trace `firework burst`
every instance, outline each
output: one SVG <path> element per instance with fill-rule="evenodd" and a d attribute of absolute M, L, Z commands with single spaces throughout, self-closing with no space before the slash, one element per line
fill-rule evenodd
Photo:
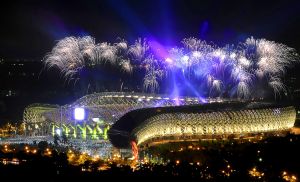
<path fill-rule="evenodd" d="M 239 46 L 227 45 L 224 47 L 219 47 L 196 38 L 187 38 L 182 41 L 183 47 L 179 47 L 171 48 L 168 52 L 168 57 L 164 58 L 155 54 L 154 48 L 149 45 L 146 39 L 139 38 L 131 46 L 124 40 L 119 40 L 119 42 L 113 44 L 106 42 L 96 44 L 94 37 L 86 36 L 84 37 L 67 37 L 59 41 L 52 50 L 51 52 L 47 54 L 44 60 L 47 67 L 57 67 L 65 78 L 73 78 L 82 68 L 109 63 L 118 67 L 123 71 L 131 73 L 133 69 L 144 69 L 145 73 L 143 80 L 144 90 L 152 92 L 158 91 L 160 82 L 164 83 L 162 79 L 170 73 L 180 74 L 186 78 L 195 85 L 202 83 L 206 83 L 209 95 L 235 97 L 248 99 L 255 91 L 260 82 L 264 83 L 273 89 L 275 96 L 286 90 L 282 80 L 287 68 L 300 59 L 295 50 L 285 45 L 263 39 L 248 38 L 245 42 L 237 44 Z M 164 82 L 168 82 L 168 78 L 164 78 Z"/>

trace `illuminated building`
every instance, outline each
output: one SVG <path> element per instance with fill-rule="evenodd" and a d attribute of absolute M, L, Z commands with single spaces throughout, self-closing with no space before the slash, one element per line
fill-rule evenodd
<path fill-rule="evenodd" d="M 61 106 L 45 105 L 33 105 L 25 109 L 24 116 L 24 120 L 27 136 L 53 135 L 58 134 L 60 137 L 65 136 L 71 140 L 76 141 L 76 145 L 86 145 L 87 141 L 92 146 L 106 146 L 111 147 L 111 144 L 118 148 L 130 148 L 130 144 L 134 140 L 138 148 L 173 142 L 211 140 L 225 140 L 230 138 L 241 139 L 252 137 L 263 134 L 275 134 L 287 131 L 294 126 L 296 112 L 293 106 L 260 102 L 239 101 L 220 99 L 206 99 L 186 97 L 179 97 L 173 98 L 162 95 L 154 95 L 138 93 L 105 92 L 103 93 L 97 93 L 85 96 L 68 105 Z"/>
<path fill-rule="evenodd" d="M 118 145 L 118 141 L 124 139 L 130 140 L 134 139 L 139 147 L 173 142 L 190 141 L 195 141 L 211 139 L 226 139 L 230 138 L 241 139 L 255 136 L 256 134 L 275 133 L 287 131 L 294 126 L 296 114 L 294 107 L 290 106 L 269 104 L 270 103 L 242 102 L 233 102 L 211 103 L 189 106 L 168 107 L 144 109 L 133 111 L 129 113 L 119 120 L 116 124 L 112 126 L 112 130 L 116 130 L 124 133 L 128 133 L 131 137 L 121 136 L 115 137 L 113 134 L 111 137 L 113 144 Z M 125 126 L 122 122 L 131 125 L 131 127 Z"/>
<path fill-rule="evenodd" d="M 50 134 L 55 134 L 56 129 L 60 128 L 63 134 L 71 138 L 94 139 L 107 139 L 107 132 L 110 126 L 118 120 L 125 114 L 133 110 L 144 108 L 151 108 L 169 106 L 199 104 L 206 101 L 200 98 L 182 97 L 170 98 L 164 95 L 156 95 L 137 93 L 109 92 L 104 92 L 102 93 L 98 93 L 87 95 L 68 105 L 63 106 L 34 104 L 27 107 L 24 112 L 23 120 L 25 124 L 27 133 L 30 136 Z"/>

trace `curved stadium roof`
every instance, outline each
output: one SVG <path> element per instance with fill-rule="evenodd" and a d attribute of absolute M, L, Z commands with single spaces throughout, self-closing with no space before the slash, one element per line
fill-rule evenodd
<path fill-rule="evenodd" d="M 185 105 L 191 105 L 200 104 L 204 102 L 201 98 L 191 97 L 180 97 L 172 98 L 168 96 L 164 95 L 157 95 L 141 93 L 112 92 L 104 92 L 100 93 L 96 93 L 85 96 L 79 99 L 72 103 L 52 111 L 44 113 L 45 117 L 52 121 L 57 122 L 70 123 L 74 122 L 73 116 L 73 112 L 74 108 L 79 107 L 83 107 L 86 111 L 88 116 L 85 121 L 90 121 L 94 118 L 99 118 L 110 124 L 114 123 L 118 120 L 125 114 L 130 111 L 143 108 L 164 107 L 168 106 Z"/>
<path fill-rule="evenodd" d="M 125 115 L 113 125 L 109 133 L 109 138 L 114 145 L 121 148 L 124 147 L 128 147 L 130 140 L 136 140 L 138 145 L 145 143 L 161 141 L 165 139 L 183 139 L 189 138 L 198 140 L 207 136 L 235 134 L 241 135 L 245 134 L 285 130 L 290 128 L 294 125 L 295 119 L 295 109 L 291 106 L 257 102 L 225 102 L 221 103 L 213 103 L 189 106 L 166 107 L 158 108 L 148 108 L 131 111 Z"/>

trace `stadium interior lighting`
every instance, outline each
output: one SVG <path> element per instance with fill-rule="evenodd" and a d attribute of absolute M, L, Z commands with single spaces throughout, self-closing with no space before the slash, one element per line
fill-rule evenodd
<path fill-rule="evenodd" d="M 74 111 L 74 116 L 75 120 L 80 120 L 78 121 L 84 120 L 85 116 L 85 112 L 84 108 L 75 108 Z"/>
<path fill-rule="evenodd" d="M 97 122 L 101 121 L 100 120 L 99 118 L 92 118 L 92 121 Z"/>
<path fill-rule="evenodd" d="M 61 136 L 61 129 L 57 128 L 59 129 L 56 129 L 55 131 L 57 135 Z"/>

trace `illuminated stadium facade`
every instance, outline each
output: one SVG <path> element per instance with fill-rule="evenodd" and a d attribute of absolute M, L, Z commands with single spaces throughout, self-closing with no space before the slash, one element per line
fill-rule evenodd
<path fill-rule="evenodd" d="M 45 136 L 64 135 L 72 142 L 72 146 L 77 146 L 83 151 L 93 155 L 99 155 L 103 157 L 110 157 L 113 146 L 117 148 L 128 148 L 132 147 L 132 142 L 136 143 L 136 150 L 145 149 L 149 146 L 154 146 L 167 143 L 180 142 L 196 142 L 204 140 L 223 140 L 231 138 L 238 139 L 242 139 L 269 134 L 277 134 L 288 131 L 294 125 L 296 114 L 294 107 L 288 105 L 259 102 L 239 101 L 229 100 L 182 97 L 171 98 L 163 95 L 154 95 L 138 93 L 107 92 L 88 95 L 79 99 L 71 104 L 63 106 L 34 104 L 27 107 L 24 112 L 25 134 L 29 137 L 35 138 L 39 136 Z"/>
<path fill-rule="evenodd" d="M 214 111 L 203 111 L 192 113 L 179 111 L 174 113 L 173 112 L 160 114 L 151 117 L 147 119 L 136 128 L 133 130 L 132 134 L 134 135 L 138 145 L 155 144 L 178 141 L 196 141 L 204 139 L 223 139 L 231 137 L 238 138 L 243 138 L 251 136 L 261 133 L 286 131 L 293 127 L 296 115 L 294 107 L 275 107 L 249 108 L 247 107 L 240 110 L 218 110 L 218 108 Z"/>
<path fill-rule="evenodd" d="M 129 145 L 131 141 L 135 141 L 140 147 L 173 142 L 211 140 L 221 139 L 221 140 L 230 138 L 241 139 L 263 134 L 276 134 L 287 131 L 294 125 L 296 114 L 294 107 L 291 106 L 256 102 L 247 102 L 225 101 L 224 102 L 206 103 L 198 105 L 182 106 L 154 108 L 149 108 L 132 111 L 126 114 L 111 127 L 112 131 L 119 131 L 121 134 L 117 136 L 112 132 L 110 138 L 113 144 L 121 148 Z"/>
<path fill-rule="evenodd" d="M 144 108 L 150 108 L 181 105 L 193 105 L 202 103 L 207 101 L 200 98 L 182 97 L 171 98 L 163 95 L 158 95 L 138 93 L 108 92 L 101 93 L 97 93 L 85 96 L 71 104 L 63 106 L 41 105 L 36 104 L 28 106 L 25 110 L 23 120 L 26 127 L 27 135 L 35 136 L 49 134 L 53 135 L 60 130 L 68 137 L 72 138 L 91 139 L 107 139 L 107 132 L 111 125 L 113 124 L 125 114 L 133 110 Z M 84 112 L 85 116 L 79 120 L 74 117 L 74 111 L 79 108 L 82 108 Z"/>

